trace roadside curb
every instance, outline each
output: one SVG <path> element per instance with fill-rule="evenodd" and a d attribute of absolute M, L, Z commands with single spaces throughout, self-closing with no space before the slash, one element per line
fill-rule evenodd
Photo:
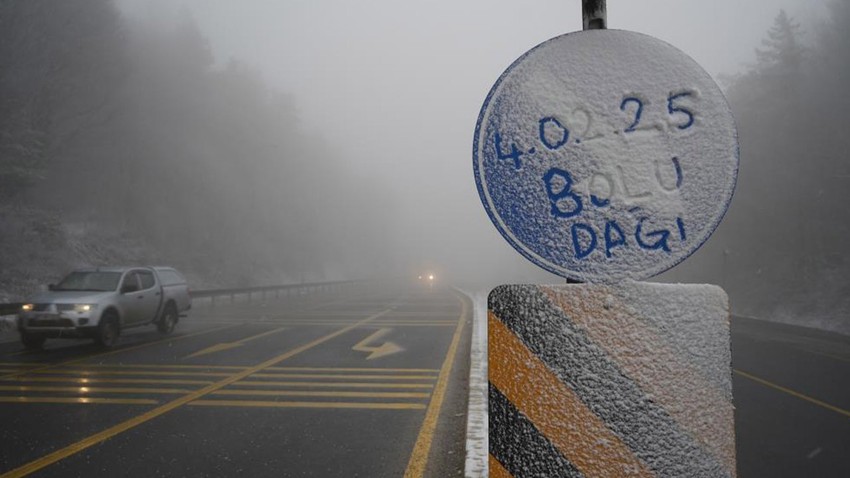
<path fill-rule="evenodd" d="M 469 387 L 466 440 L 466 455 L 464 475 L 467 478 L 486 478 L 488 474 L 488 405 L 486 305 L 487 294 L 483 292 L 472 293 L 461 289 L 454 289 L 467 296 L 473 305 Z"/>

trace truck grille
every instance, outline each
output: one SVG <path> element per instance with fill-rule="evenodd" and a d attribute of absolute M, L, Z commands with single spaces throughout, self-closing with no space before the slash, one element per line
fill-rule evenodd
<path fill-rule="evenodd" d="M 29 319 L 27 323 L 28 327 L 74 327 L 74 324 L 72 320 L 64 318 L 44 318 L 40 319 Z"/>

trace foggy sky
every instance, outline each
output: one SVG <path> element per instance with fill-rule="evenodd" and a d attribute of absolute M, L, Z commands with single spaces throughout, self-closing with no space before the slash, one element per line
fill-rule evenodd
<path fill-rule="evenodd" d="M 272 87 L 293 95 L 304 130 L 328 142 L 340 158 L 356 167 L 363 175 L 377 177 L 391 184 L 405 216 L 387 219 L 387 227 L 401 232 L 410 262 L 459 274 L 473 269 L 499 276 L 495 281 L 557 280 L 516 254 L 490 223 L 475 191 L 471 165 L 473 130 L 482 102 L 496 79 L 520 54 L 551 37 L 581 29 L 581 1 L 458 1 L 404 2 L 395 1 L 225 0 L 122 0 L 127 14 L 167 18 L 183 7 L 189 10 L 208 39 L 219 64 L 235 57 L 257 68 Z M 805 24 L 817 15 L 824 1 L 780 0 L 715 1 L 679 0 L 608 0 L 609 27 L 637 31 L 663 39 L 691 55 L 712 75 L 733 74 L 755 58 L 754 51 L 781 8 Z"/>

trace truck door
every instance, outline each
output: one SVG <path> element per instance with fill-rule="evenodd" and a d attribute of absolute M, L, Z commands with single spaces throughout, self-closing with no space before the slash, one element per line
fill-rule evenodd
<path fill-rule="evenodd" d="M 150 323 L 155 319 L 162 299 L 162 291 L 154 276 L 153 272 L 149 270 L 138 270 L 137 274 L 140 284 L 141 289 L 139 293 L 142 297 L 139 301 L 139 323 Z"/>
<path fill-rule="evenodd" d="M 119 297 L 118 302 L 120 306 L 122 315 L 122 323 L 125 327 L 137 324 L 140 320 L 140 314 L 141 302 L 144 296 L 140 296 L 141 288 L 136 271 L 128 271 L 123 278 L 119 290 Z"/>
<path fill-rule="evenodd" d="M 120 300 L 124 316 L 124 326 L 131 326 L 149 323 L 155 318 L 161 296 L 161 291 L 157 285 L 152 272 L 144 270 L 132 270 L 126 274 L 121 286 L 121 296 Z"/>

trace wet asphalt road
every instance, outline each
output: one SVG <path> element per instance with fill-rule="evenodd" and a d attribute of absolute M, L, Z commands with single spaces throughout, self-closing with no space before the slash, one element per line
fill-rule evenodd
<path fill-rule="evenodd" d="M 850 478 L 850 338 L 836 334 L 736 317 L 732 322 L 733 391 L 734 395 L 739 478 Z"/>
<path fill-rule="evenodd" d="M 470 306 L 450 290 L 396 284 L 314 295 L 197 307 L 171 337 L 162 338 L 152 327 L 130 330 L 116 349 L 106 352 L 87 341 L 49 341 L 44 351 L 28 354 L 17 342 L 0 345 L 0 476 L 70 477 L 79 476 L 222 476 L 343 477 L 460 476 L 463 463 Z M 778 477 L 850 477 L 850 339 L 844 336 L 738 318 L 732 320 L 733 369 L 739 478 Z"/>
<path fill-rule="evenodd" d="M 470 305 L 461 296 L 447 289 L 432 289 L 417 283 L 356 287 L 340 292 L 210 306 L 197 304 L 171 337 L 160 337 L 152 326 L 128 331 L 117 348 L 106 352 L 87 341 L 49 340 L 44 351 L 26 353 L 18 343 L 0 344 L 0 472 L 0 476 L 75 477 L 104 476 L 161 477 L 208 476 L 346 477 L 457 476 L 462 471 L 469 348 Z"/>

